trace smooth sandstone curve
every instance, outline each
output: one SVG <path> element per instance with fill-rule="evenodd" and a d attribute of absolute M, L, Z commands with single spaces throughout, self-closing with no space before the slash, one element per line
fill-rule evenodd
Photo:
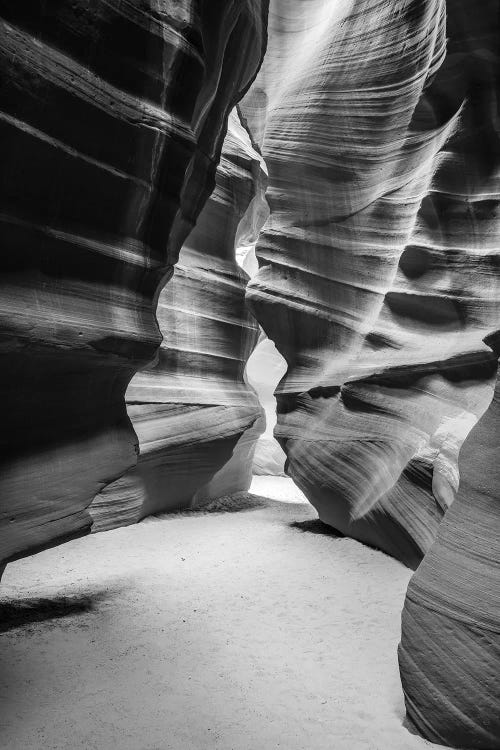
<path fill-rule="evenodd" d="M 262 59 L 266 38 L 266 3 L 259 0 L 182 0 L 178 2 L 107 0 L 44 3 L 36 0 L 2 4 L 0 15 L 2 88 L 0 107 L 2 274 L 0 388 L 3 406 L 0 536 L 0 560 L 7 561 L 89 531 L 92 520 L 87 510 L 95 495 L 136 463 L 138 443 L 125 409 L 125 392 L 132 375 L 153 359 L 161 340 L 154 314 L 159 291 L 171 274 L 181 247 L 212 190 L 228 114 L 251 83 Z"/>
<path fill-rule="evenodd" d="M 489 403 L 497 361 L 482 339 L 496 327 L 500 314 L 500 284 L 498 270 L 498 180 L 494 170 L 498 144 L 491 73 L 496 60 L 494 4 L 486 1 L 471 20 L 457 1 L 415 0 L 395 4 L 384 0 L 348 0 L 341 2 L 273 0 L 270 7 L 268 53 L 257 78 L 240 106 L 255 139 L 260 143 L 269 173 L 268 201 L 272 212 L 256 247 L 260 270 L 248 286 L 247 297 L 256 317 L 287 361 L 288 371 L 277 390 L 278 422 L 275 433 L 287 453 L 286 469 L 328 524 L 416 567 L 433 541 L 445 509 L 454 497 L 454 490 L 433 481 L 437 436 L 449 421 L 462 418 L 472 425 Z"/>
<path fill-rule="evenodd" d="M 155 363 L 137 374 L 130 383 L 126 396 L 129 414 L 139 438 L 140 452 L 137 466 L 98 495 L 89 509 L 94 520 L 93 532 L 133 522 L 153 513 L 179 510 L 219 496 L 248 489 L 251 479 L 252 455 L 256 440 L 264 427 L 263 412 L 256 394 L 243 379 L 246 362 L 257 340 L 258 326 L 245 305 L 245 290 L 249 276 L 236 264 L 235 247 L 241 235 L 255 239 L 260 228 L 265 181 L 261 161 L 235 111 L 231 113 L 216 177 L 216 185 L 180 253 L 173 277 L 160 294 L 157 311 L 158 322 L 164 338 Z"/>
<path fill-rule="evenodd" d="M 496 750 L 500 745 L 500 506 L 498 490 L 500 483 L 500 378 L 492 402 L 486 412 L 469 434 L 462 447 L 459 458 L 460 488 L 457 498 L 441 523 L 436 540 L 410 582 L 402 615 L 402 635 L 399 650 L 399 663 L 408 717 L 421 734 L 432 741 L 458 748 L 473 748 L 479 750 Z"/>

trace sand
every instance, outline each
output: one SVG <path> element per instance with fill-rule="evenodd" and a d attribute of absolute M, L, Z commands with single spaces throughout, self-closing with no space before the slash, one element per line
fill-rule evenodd
<path fill-rule="evenodd" d="M 4 630 L 0 637 L 0 747 L 4 750 L 94 750 L 375 750 L 423 750 L 437 747 L 411 734 L 403 727 L 404 709 L 397 668 L 396 650 L 400 632 L 400 614 L 410 571 L 391 558 L 354 541 L 328 535 L 312 509 L 288 479 L 259 477 L 251 489 L 255 493 L 217 504 L 207 511 L 149 519 L 138 525 L 86 537 L 7 566 L 0 591 Z"/>

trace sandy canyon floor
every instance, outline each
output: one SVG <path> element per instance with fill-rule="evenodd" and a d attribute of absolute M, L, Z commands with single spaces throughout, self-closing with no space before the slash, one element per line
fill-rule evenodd
<path fill-rule="evenodd" d="M 251 493 L 212 506 L 207 511 L 151 518 L 138 525 L 86 537 L 7 566 L 0 590 L 0 747 L 4 750 L 273 750 L 421 750 L 438 747 L 410 734 L 403 726 L 404 710 L 398 675 L 396 652 L 400 631 L 400 614 L 410 571 L 391 558 L 351 540 L 328 535 L 312 509 L 287 478 L 255 478 Z"/>

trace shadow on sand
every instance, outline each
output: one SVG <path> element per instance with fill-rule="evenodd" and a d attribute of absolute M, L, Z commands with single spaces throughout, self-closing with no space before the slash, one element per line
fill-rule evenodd
<path fill-rule="evenodd" d="M 290 528 L 296 529 L 302 532 L 307 532 L 320 535 L 324 535 L 336 538 L 344 538 L 344 535 L 339 531 L 324 523 L 319 519 L 308 519 L 303 521 L 294 521 L 289 524 Z"/>
<path fill-rule="evenodd" d="M 97 604 L 105 598 L 105 592 L 92 595 L 71 596 L 67 597 L 63 596 L 48 598 L 32 598 L 0 600 L 0 633 L 37 623 L 82 615 L 95 610 Z"/>

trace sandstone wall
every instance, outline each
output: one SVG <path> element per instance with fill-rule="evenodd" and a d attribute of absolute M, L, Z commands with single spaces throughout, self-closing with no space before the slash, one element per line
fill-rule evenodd
<path fill-rule="evenodd" d="M 269 173 L 268 201 L 272 212 L 256 248 L 261 268 L 248 287 L 247 300 L 262 326 L 287 361 L 288 370 L 277 391 L 279 418 L 275 433 L 287 453 L 287 470 L 317 509 L 322 520 L 345 533 L 380 548 L 415 568 L 435 537 L 443 512 L 454 496 L 453 482 L 434 481 L 435 462 L 443 466 L 440 440 L 451 420 L 472 425 L 489 403 L 497 360 L 481 339 L 497 327 L 500 311 L 498 264 L 498 130 L 494 76 L 498 35 L 494 2 L 483 2 L 472 19 L 459 1 L 415 0 L 394 3 L 366 0 L 326 3 L 321 0 L 272 0 L 270 10 L 268 53 L 258 76 L 241 106 L 253 136 L 260 143 Z"/>
<path fill-rule="evenodd" d="M 155 363 L 134 376 L 126 395 L 128 411 L 139 439 L 140 453 L 136 468 L 105 488 L 95 499 L 90 509 L 94 520 L 93 532 L 132 522 L 152 513 L 182 509 L 214 497 L 248 489 L 251 480 L 252 454 L 259 434 L 264 428 L 264 416 L 256 394 L 243 379 L 246 362 L 257 340 L 258 326 L 245 305 L 245 289 L 249 278 L 235 261 L 235 245 L 241 236 L 256 240 L 262 222 L 260 209 L 266 185 L 260 159 L 234 110 L 231 114 L 216 177 L 216 186 L 181 251 L 173 276 L 159 296 L 157 315 L 163 340 Z"/>
<path fill-rule="evenodd" d="M 436 540 L 410 582 L 402 616 L 402 636 L 399 651 L 400 669 L 408 716 L 423 736 L 432 741 L 451 746 L 495 750 L 500 746 L 500 598 L 499 574 L 500 566 L 500 463 L 500 381 L 497 385 L 491 405 L 464 442 L 459 458 L 460 486 L 458 496 L 440 526 Z"/>
<path fill-rule="evenodd" d="M 0 108 L 2 273 L 0 389 L 3 407 L 0 536 L 1 560 L 6 561 L 88 531 L 92 520 L 86 509 L 98 492 L 136 463 L 138 444 L 126 412 L 124 397 L 130 378 L 153 359 L 161 340 L 154 314 L 159 291 L 171 274 L 180 249 L 212 189 L 228 114 L 254 78 L 264 52 L 266 7 L 260 0 L 183 0 L 179 2 L 103 0 L 47 3 L 31 0 L 21 3 L 3 3 L 0 13 L 2 89 Z"/>

